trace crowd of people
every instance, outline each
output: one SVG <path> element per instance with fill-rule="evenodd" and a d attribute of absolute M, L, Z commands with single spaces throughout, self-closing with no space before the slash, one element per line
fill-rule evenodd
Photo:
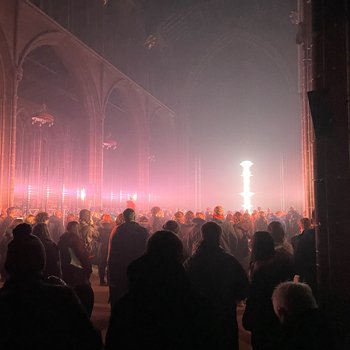
<path fill-rule="evenodd" d="M 4 284 L 0 292 L 0 333 L 0 349 L 34 348 L 41 349 L 59 348 L 116 349 L 137 349 L 141 347 L 160 349 L 239 349 L 239 341 L 236 309 L 238 304 L 244 305 L 243 327 L 251 333 L 252 349 L 331 349 L 332 345 L 324 319 L 317 306 L 315 231 L 309 218 L 303 217 L 291 207 L 288 213 L 264 211 L 259 208 L 252 212 L 225 212 L 223 206 L 217 206 L 211 211 L 166 211 L 154 206 L 149 213 L 137 213 L 131 207 L 116 215 L 93 212 L 87 209 L 65 215 L 58 209 L 51 214 L 40 212 L 22 217 L 16 208 L 8 208 L 0 217 L 0 274 Z M 100 334 L 95 329 L 90 320 L 94 305 L 94 293 L 90 281 L 93 265 L 97 265 L 100 285 L 108 287 L 111 315 L 104 346 Z"/>

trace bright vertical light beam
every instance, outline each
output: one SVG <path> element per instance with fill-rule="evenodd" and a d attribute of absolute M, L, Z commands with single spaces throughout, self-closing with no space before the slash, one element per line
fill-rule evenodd
<path fill-rule="evenodd" d="M 253 164 L 251 161 L 247 160 L 246 161 L 242 161 L 240 164 L 243 169 L 242 175 L 243 179 L 243 193 L 242 191 L 241 195 L 243 198 L 243 207 L 245 211 L 247 210 L 250 214 L 251 212 L 252 206 L 251 201 L 251 197 L 255 194 L 250 191 L 250 178 L 252 175 L 250 169 Z"/>

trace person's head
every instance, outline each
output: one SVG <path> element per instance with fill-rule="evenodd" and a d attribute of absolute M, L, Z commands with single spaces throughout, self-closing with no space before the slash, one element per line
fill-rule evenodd
<path fill-rule="evenodd" d="M 163 229 L 169 231 L 170 231 L 178 235 L 179 231 L 180 231 L 180 227 L 177 221 L 173 220 L 169 220 L 163 225 Z"/>
<path fill-rule="evenodd" d="M 21 238 L 30 235 L 32 231 L 32 226 L 26 223 L 20 223 L 14 228 L 12 234 L 13 232 L 14 239 Z"/>
<path fill-rule="evenodd" d="M 75 234 L 79 236 L 79 222 L 75 221 L 71 221 L 67 223 L 67 232 Z"/>
<path fill-rule="evenodd" d="M 151 209 L 151 215 L 155 217 L 158 216 L 160 216 L 161 210 L 161 208 L 157 206 L 153 207 Z"/>
<path fill-rule="evenodd" d="M 123 213 L 121 213 L 117 215 L 116 220 L 115 222 L 117 226 L 118 226 L 124 223 L 125 221 L 123 215 Z"/>
<path fill-rule="evenodd" d="M 49 232 L 48 227 L 45 223 L 41 222 L 42 223 L 38 223 L 33 227 L 32 232 L 33 235 L 36 236 L 41 239 L 45 238 L 46 239 L 50 239 L 50 235 Z"/>
<path fill-rule="evenodd" d="M 205 215 L 201 210 L 200 212 L 196 212 L 195 217 L 200 219 L 205 220 Z"/>
<path fill-rule="evenodd" d="M 217 246 L 221 245 L 220 244 L 220 238 L 222 233 L 222 229 L 221 226 L 214 222 L 206 222 L 208 223 L 204 223 L 201 227 L 201 231 L 203 240 L 205 243 Z"/>
<path fill-rule="evenodd" d="M 7 272 L 11 278 L 30 278 L 41 274 L 45 267 L 45 263 L 46 259 L 45 250 L 43 245 L 39 239 L 33 235 L 30 234 L 25 236 L 20 239 L 15 239 L 9 243 L 8 248 L 7 256 L 5 264 L 5 268 Z"/>
<path fill-rule="evenodd" d="M 113 221 L 111 215 L 107 214 L 103 214 L 101 218 L 101 224 L 112 224 Z"/>
<path fill-rule="evenodd" d="M 49 214 L 46 212 L 40 212 L 36 214 L 35 220 L 36 224 L 41 223 L 43 223 L 48 224 L 49 220 Z"/>
<path fill-rule="evenodd" d="M 236 211 L 233 215 L 233 220 L 234 224 L 236 224 L 240 223 L 241 219 L 242 219 L 242 215 L 241 213 L 237 211 L 237 213 Z"/>
<path fill-rule="evenodd" d="M 66 222 L 68 223 L 72 221 L 77 221 L 77 218 L 75 214 L 71 213 L 67 214 L 66 218 Z"/>
<path fill-rule="evenodd" d="M 263 231 L 258 231 L 253 234 L 252 252 L 252 261 L 257 262 L 267 261 L 268 260 L 274 257 L 275 252 L 274 249 L 274 242 L 272 237 L 269 232 Z"/>
<path fill-rule="evenodd" d="M 194 213 L 191 211 L 187 211 L 185 214 L 185 223 L 189 225 L 190 224 L 192 224 L 192 220 L 194 219 Z"/>
<path fill-rule="evenodd" d="M 307 284 L 301 283 L 287 282 L 283 282 L 276 287 L 273 293 L 272 298 L 273 306 L 275 313 L 279 319 L 283 323 L 291 316 L 300 316 L 308 310 L 317 308 L 317 304 L 311 289 Z"/>
<path fill-rule="evenodd" d="M 53 216 L 59 219 L 62 219 L 63 215 L 63 214 L 61 210 L 56 210 L 53 212 Z"/>
<path fill-rule="evenodd" d="M 259 218 L 265 219 L 266 217 L 266 215 L 264 211 L 259 211 L 258 216 L 259 214 Z"/>
<path fill-rule="evenodd" d="M 183 212 L 181 211 L 177 211 L 174 215 L 175 221 L 176 221 L 180 224 L 184 224 L 185 222 L 185 217 Z"/>
<path fill-rule="evenodd" d="M 213 216 L 214 218 L 223 219 L 224 217 L 224 208 L 221 206 L 216 206 L 214 209 Z"/>
<path fill-rule="evenodd" d="M 79 219 L 80 223 L 89 224 L 89 226 L 92 222 L 92 218 L 90 210 L 86 209 L 82 209 L 79 213 Z"/>
<path fill-rule="evenodd" d="M 285 238 L 285 233 L 284 228 L 281 222 L 277 221 L 272 221 L 268 226 L 268 230 L 272 237 L 276 246 L 283 243 Z"/>
<path fill-rule="evenodd" d="M 147 247 L 146 254 L 158 260 L 173 262 L 177 261 L 178 262 L 182 261 L 183 255 L 183 246 L 181 240 L 173 232 L 162 230 L 163 231 L 158 231 L 153 234 L 149 239 L 147 243 Z"/>
<path fill-rule="evenodd" d="M 232 213 L 228 213 L 226 216 L 226 221 L 233 223 L 234 223 L 234 217 Z"/>
<path fill-rule="evenodd" d="M 7 216 L 14 217 L 16 216 L 17 211 L 16 207 L 9 207 L 9 209 L 8 207 L 6 211 L 7 215 Z"/>
<path fill-rule="evenodd" d="M 300 219 L 300 223 L 299 224 L 300 230 L 301 232 L 304 231 L 311 229 L 311 220 L 309 218 L 303 217 L 305 218 Z"/>
<path fill-rule="evenodd" d="M 123 211 L 123 217 L 125 222 L 130 222 L 135 220 L 135 211 L 133 209 L 129 208 L 128 208 Z"/>
<path fill-rule="evenodd" d="M 35 218 L 35 216 L 31 214 L 30 214 L 28 215 L 27 215 L 24 221 L 26 223 L 32 226 L 36 223 Z"/>

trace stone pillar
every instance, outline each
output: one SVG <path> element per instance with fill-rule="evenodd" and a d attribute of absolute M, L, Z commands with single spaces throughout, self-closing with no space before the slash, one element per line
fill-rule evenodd
<path fill-rule="evenodd" d="M 14 201 L 15 161 L 16 163 L 16 130 L 17 108 L 17 102 L 18 98 L 17 93 L 18 86 L 22 78 L 22 69 L 18 68 L 14 73 L 12 71 L 8 72 L 8 75 L 1 77 L 4 83 L 5 91 L 1 92 L 3 99 L 1 109 L 1 114 L 0 118 L 1 122 L 1 129 L 0 133 L 1 151 L 0 158 L 1 156 L 0 187 L 0 203 L 3 208 L 6 208 L 13 205 Z"/>
<path fill-rule="evenodd" d="M 328 311 L 337 327 L 339 347 L 343 348 L 346 336 L 349 342 L 350 326 L 350 256 L 349 252 L 350 242 L 350 175 L 349 152 L 349 78 L 350 74 L 349 60 L 350 54 L 348 1 L 314 0 L 312 4 L 313 50 L 313 101 L 310 106 L 315 105 L 316 112 L 312 111 L 315 130 L 315 155 L 314 159 L 315 181 L 316 221 L 318 277 L 320 302 Z M 350 348 L 348 343 L 344 348 Z"/>

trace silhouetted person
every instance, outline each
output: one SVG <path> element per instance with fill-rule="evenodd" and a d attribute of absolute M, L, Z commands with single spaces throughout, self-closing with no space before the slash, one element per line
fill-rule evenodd
<path fill-rule="evenodd" d="M 185 269 L 195 291 L 206 297 L 213 304 L 215 311 L 215 317 L 220 326 L 220 335 L 217 340 L 217 344 L 215 348 L 222 349 L 238 349 L 238 327 L 236 313 L 236 308 L 237 302 L 246 298 L 248 291 L 248 279 L 242 267 L 236 258 L 224 251 L 220 246 L 220 237 L 222 233 L 221 227 L 214 222 L 209 222 L 204 224 L 201 228 L 203 239 L 194 255 L 187 260 L 184 265 Z"/>
<path fill-rule="evenodd" d="M 242 321 L 245 329 L 251 331 L 251 338 L 253 350 L 267 350 L 278 349 L 278 343 L 281 332 L 281 326 L 274 312 L 271 299 L 274 288 L 280 283 L 294 278 L 289 269 L 275 259 L 275 251 L 274 242 L 270 234 L 264 231 L 257 231 L 253 237 L 250 271 L 251 284 L 245 310 Z"/>
<path fill-rule="evenodd" d="M 169 220 L 163 225 L 163 229 L 175 233 L 180 239 L 179 235 L 181 231 L 181 228 L 177 221 L 173 220 Z M 189 256 L 189 252 L 187 247 L 188 246 L 183 243 L 183 263 Z"/>
<path fill-rule="evenodd" d="M 98 232 L 95 228 L 90 210 L 86 209 L 82 209 L 79 213 L 79 225 L 80 223 L 79 232 L 81 237 L 85 246 L 85 247 L 89 254 L 91 261 L 95 264 L 97 264 L 98 251 L 99 247 L 98 238 Z"/>
<path fill-rule="evenodd" d="M 313 293 L 317 296 L 317 286 L 316 263 L 316 248 L 315 229 L 311 228 L 304 231 L 300 234 L 297 247 L 294 253 L 294 257 L 296 273 L 300 276 L 300 281 L 309 284 L 312 289 Z"/>
<path fill-rule="evenodd" d="M 67 224 L 67 231 L 59 238 L 58 247 L 60 252 L 62 272 L 62 278 L 68 285 L 74 289 L 81 302 L 85 308 L 88 315 L 90 317 L 92 313 L 94 302 L 94 293 L 90 284 L 90 278 L 92 271 L 92 266 L 89 254 L 79 234 L 79 223 L 75 221 L 72 221 Z"/>
<path fill-rule="evenodd" d="M 184 248 L 184 249 L 187 253 L 189 252 L 189 248 L 188 244 L 189 242 L 189 238 L 194 227 L 193 218 L 194 220 L 194 213 L 191 211 L 187 211 L 184 216 L 184 223 L 180 225 L 180 228 L 179 237 L 182 241 Z"/>
<path fill-rule="evenodd" d="M 4 268 L 4 264 L 6 260 L 8 245 L 12 240 L 13 238 L 13 232 L 16 228 L 19 225 L 23 223 L 23 220 L 19 218 L 15 218 L 7 228 L 5 232 L 0 241 L 0 263 L 2 279 L 3 282 L 6 278 L 6 272 Z"/>
<path fill-rule="evenodd" d="M 62 212 L 59 210 L 55 210 L 52 216 L 49 217 L 49 221 L 48 224 L 50 235 L 53 241 L 57 244 L 61 235 L 64 233 L 63 218 Z"/>
<path fill-rule="evenodd" d="M 267 229 L 268 224 L 265 212 L 264 211 L 260 211 L 259 210 L 258 215 L 255 221 L 255 231 L 266 231 Z"/>
<path fill-rule="evenodd" d="M 202 240 L 201 228 L 204 223 L 206 222 L 204 213 L 197 213 L 195 218 L 192 220 L 194 225 L 193 229 L 192 230 L 189 235 L 188 242 L 189 256 L 193 255 L 196 251 Z"/>
<path fill-rule="evenodd" d="M 162 211 L 160 207 L 156 206 L 151 208 L 151 217 L 149 222 L 151 230 L 150 234 L 151 233 L 152 234 L 157 231 L 162 229 L 163 224 Z"/>
<path fill-rule="evenodd" d="M 294 253 L 297 249 L 299 241 L 302 236 L 303 232 L 308 230 L 312 228 L 311 220 L 308 218 L 301 218 L 299 222 L 299 228 L 300 232 L 291 238 L 291 243 L 293 247 L 293 251 Z"/>
<path fill-rule="evenodd" d="M 147 252 L 141 257 L 131 263 L 128 268 L 129 291 L 113 308 L 106 338 L 106 349 L 178 349 L 195 349 L 216 348 L 212 335 L 215 326 L 215 322 L 206 303 L 198 296 L 191 291 L 190 285 L 181 262 L 182 258 L 182 242 L 175 234 L 169 231 L 157 231 L 149 240 L 147 246 Z"/>
<path fill-rule="evenodd" d="M 46 350 L 51 349 L 86 349 L 97 350 L 102 348 L 101 337 L 93 327 L 84 309 L 73 291 L 68 287 L 51 285 L 44 282 L 43 273 L 45 262 L 45 250 L 40 240 L 36 237 L 30 234 L 16 236 L 9 245 L 7 259 L 5 265 L 9 278 L 0 292 L 0 327 L 1 331 L 0 342 L 0 348 L 5 350 L 14 349 Z"/>
<path fill-rule="evenodd" d="M 35 217 L 35 220 L 36 224 L 41 223 L 43 223 L 48 224 L 49 222 L 49 214 L 46 212 L 38 212 Z"/>
<path fill-rule="evenodd" d="M 283 254 L 287 255 L 292 258 L 293 254 L 293 248 L 291 244 L 286 240 L 284 227 L 283 226 L 281 222 L 277 221 L 272 221 L 268 226 L 267 230 L 271 235 L 274 241 L 275 249 L 276 252 L 280 252 Z"/>
<path fill-rule="evenodd" d="M 7 215 L 3 220 L 1 223 L 0 228 L 0 240 L 12 222 L 15 218 L 17 213 L 17 209 L 15 207 L 11 207 L 6 210 Z"/>
<path fill-rule="evenodd" d="M 228 221 L 225 220 L 224 211 L 223 207 L 221 206 L 216 206 L 214 209 L 213 217 L 213 221 L 220 225 L 222 229 L 222 232 L 220 242 L 221 247 L 228 253 L 232 255 L 236 256 L 237 250 L 237 246 L 238 242 L 237 237 L 232 224 Z"/>
<path fill-rule="evenodd" d="M 180 231 L 180 226 L 177 221 L 173 220 L 168 220 L 163 226 L 163 230 L 165 230 L 170 231 L 174 233 L 178 236 Z"/>
<path fill-rule="evenodd" d="M 110 215 L 104 214 L 100 223 L 99 232 L 99 239 L 100 247 L 98 257 L 98 271 L 100 283 L 101 287 L 107 285 L 105 279 L 107 263 L 108 252 L 109 238 L 111 234 L 113 227 L 113 221 Z"/>
<path fill-rule="evenodd" d="M 307 284 L 288 282 L 284 282 L 277 286 L 273 293 L 272 298 L 274 310 L 282 325 L 282 334 L 279 345 L 279 349 L 288 350 L 329 350 L 333 349 L 333 337 L 330 328 L 320 310 L 319 310 L 311 289 Z"/>
<path fill-rule="evenodd" d="M 126 271 L 129 264 L 134 260 L 142 255 L 145 251 L 148 235 L 147 230 L 138 224 L 135 220 L 135 214 L 134 210 L 127 208 L 129 209 L 124 210 L 123 215 L 125 222 L 118 227 L 115 234 L 113 235 L 109 254 L 108 267 L 109 275 L 110 297 L 111 306 L 112 305 L 127 292 L 128 286 Z"/>
<path fill-rule="evenodd" d="M 148 217 L 143 215 L 143 216 L 140 217 L 138 221 L 140 225 L 146 229 L 148 233 L 149 234 L 150 234 L 152 230 L 151 231 L 151 226 L 149 222 L 149 219 L 147 218 Z"/>
<path fill-rule="evenodd" d="M 61 269 L 59 251 L 57 245 L 51 239 L 49 233 L 47 223 L 41 222 L 36 224 L 33 228 L 32 233 L 34 236 L 38 237 L 44 246 L 45 250 L 46 258 L 46 263 L 44 271 L 44 276 L 47 277 L 51 276 L 55 276 L 59 278 L 61 277 Z"/>
<path fill-rule="evenodd" d="M 15 207 L 11 207 L 6 210 L 6 216 L 2 221 L 0 225 L 0 267 L 1 281 L 5 281 L 5 274 L 4 265 L 6 258 L 7 247 L 9 240 L 9 231 L 12 223 L 15 219 L 17 213 L 17 209 Z"/>

